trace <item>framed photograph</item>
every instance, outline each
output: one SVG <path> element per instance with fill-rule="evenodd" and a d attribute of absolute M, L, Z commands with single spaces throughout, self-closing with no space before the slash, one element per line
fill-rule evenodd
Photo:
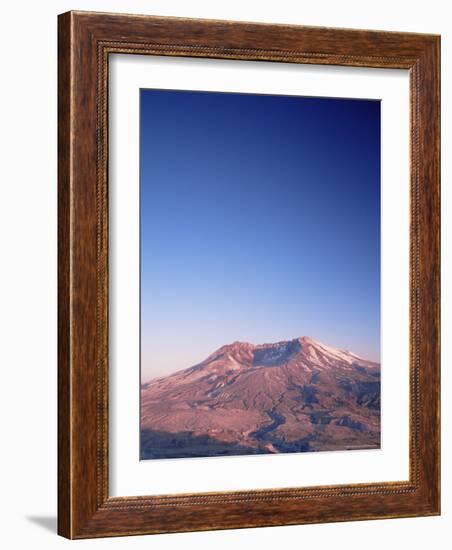
<path fill-rule="evenodd" d="M 440 278 L 439 37 L 431 35 L 78 12 L 59 15 L 59 167 L 58 186 L 59 216 L 59 413 L 58 530 L 67 539 L 432 515 L 440 514 L 439 366 Z"/>

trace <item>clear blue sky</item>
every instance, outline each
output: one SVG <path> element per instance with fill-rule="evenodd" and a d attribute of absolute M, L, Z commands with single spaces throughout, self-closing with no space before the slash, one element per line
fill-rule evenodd
<path fill-rule="evenodd" d="M 238 340 L 259 343 L 279 341 L 307 335 L 333 346 L 346 348 L 379 361 L 380 347 L 380 105 L 378 101 L 155 90 L 141 90 L 141 313 L 142 379 L 147 379 L 194 365 L 222 345 Z"/>

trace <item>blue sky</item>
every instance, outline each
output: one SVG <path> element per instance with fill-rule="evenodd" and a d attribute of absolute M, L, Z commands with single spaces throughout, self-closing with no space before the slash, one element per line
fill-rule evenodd
<path fill-rule="evenodd" d="M 345 348 L 379 361 L 380 347 L 380 105 L 378 101 L 180 91 L 140 90 L 141 119 L 141 319 L 142 379 L 148 379 L 194 365 L 222 345 L 238 340 L 259 343 L 279 341 L 307 335 L 334 346 Z"/>

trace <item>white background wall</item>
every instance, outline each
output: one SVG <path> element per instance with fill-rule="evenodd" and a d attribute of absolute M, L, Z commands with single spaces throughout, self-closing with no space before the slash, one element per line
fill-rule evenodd
<path fill-rule="evenodd" d="M 26 2 L 17 0 L 2 4 L 1 16 L 0 161 L 0 384 L 0 493 L 1 543 L 4 548 L 40 547 L 50 549 L 76 544 L 88 548 L 120 547 L 165 549 L 180 545 L 186 548 L 278 548 L 288 547 L 368 549 L 392 548 L 401 544 L 412 549 L 449 548 L 452 533 L 451 410 L 452 374 L 449 368 L 452 358 L 451 286 L 452 270 L 452 190 L 449 184 L 452 162 L 445 153 L 451 150 L 452 17 L 448 9 L 449 2 L 440 0 L 400 2 L 389 0 L 370 2 L 356 0 L 319 0 L 315 2 L 230 0 L 219 3 L 199 0 L 111 0 Z M 56 536 L 56 155 L 56 118 L 57 14 L 71 9 L 78 9 L 284 23 L 438 33 L 442 34 L 443 259 L 443 517 L 320 525 L 108 539 L 72 543 Z"/>

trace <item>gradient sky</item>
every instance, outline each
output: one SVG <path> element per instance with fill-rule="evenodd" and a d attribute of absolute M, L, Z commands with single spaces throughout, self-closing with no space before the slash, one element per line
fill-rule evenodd
<path fill-rule="evenodd" d="M 197 364 L 220 346 L 237 340 L 255 343 L 274 342 L 307 335 L 330 345 L 349 349 L 370 359 L 380 359 L 380 101 L 331 99 L 263 95 L 152 90 L 142 89 L 141 94 L 141 364 L 143 381 Z"/>

